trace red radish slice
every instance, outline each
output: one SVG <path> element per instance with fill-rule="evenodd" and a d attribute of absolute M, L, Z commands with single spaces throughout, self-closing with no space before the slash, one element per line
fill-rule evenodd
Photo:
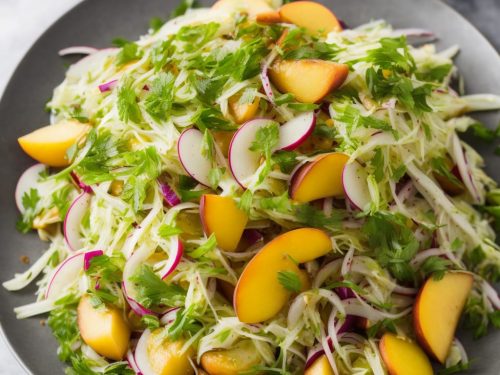
<path fill-rule="evenodd" d="M 116 87 L 118 83 L 118 80 L 116 79 L 110 81 L 99 85 L 98 87 L 101 93 L 103 93 L 109 91 L 110 91 Z"/>
<path fill-rule="evenodd" d="M 181 260 L 183 253 L 183 247 L 182 243 L 177 236 L 173 236 L 171 240 L 170 252 L 168 260 L 166 264 L 160 273 L 162 279 L 164 279 L 170 275 L 177 267 Z"/>
<path fill-rule="evenodd" d="M 164 325 L 166 325 L 170 324 L 176 320 L 177 314 L 180 309 L 180 307 L 174 307 L 176 308 L 172 308 L 165 312 L 160 319 L 160 323 Z"/>
<path fill-rule="evenodd" d="M 182 133 L 179 138 L 177 147 L 179 159 L 186 172 L 193 178 L 205 186 L 210 186 L 209 173 L 212 167 L 211 161 L 202 155 L 203 133 L 194 128 L 189 128 Z"/>
<path fill-rule="evenodd" d="M 142 375 L 156 375 L 156 373 L 151 366 L 148 354 L 148 343 L 151 332 L 149 329 L 146 329 L 141 336 L 138 342 L 136 347 L 134 356 L 136 365 L 138 369 Z"/>
<path fill-rule="evenodd" d="M 269 119 L 254 119 L 243 124 L 234 135 L 229 146 L 229 155 L 228 155 L 231 172 L 239 185 L 246 189 L 247 185 L 247 181 L 257 170 L 260 164 L 261 155 L 257 152 L 250 151 L 250 148 L 255 139 L 257 131 L 276 122 Z"/>
<path fill-rule="evenodd" d="M 181 201 L 174 190 L 172 189 L 168 183 L 166 183 L 159 181 L 159 184 L 161 192 L 167 204 L 172 207 L 177 205 L 181 203 Z"/>
<path fill-rule="evenodd" d="M 343 189 L 350 203 L 358 209 L 363 211 L 371 202 L 371 198 L 367 181 L 368 174 L 360 163 L 356 161 L 345 165 L 342 176 Z"/>
<path fill-rule="evenodd" d="M 91 194 L 85 191 L 75 199 L 68 210 L 63 225 L 65 241 L 71 251 L 77 251 L 83 247 L 83 241 L 80 232 L 80 228 L 82 220 L 89 208 L 91 200 Z"/>
<path fill-rule="evenodd" d="M 59 56 L 63 56 L 75 54 L 88 55 L 92 54 L 98 51 L 96 48 L 87 46 L 71 46 L 73 47 L 69 47 L 62 49 L 58 52 Z"/>
<path fill-rule="evenodd" d="M 300 115 L 281 125 L 279 130 L 280 134 L 280 138 L 278 146 L 278 149 L 290 151 L 295 149 L 301 145 L 309 136 L 313 132 L 316 122 L 316 118 L 314 112 L 308 112 Z"/>
<path fill-rule="evenodd" d="M 45 171 L 47 167 L 43 164 L 35 164 L 27 169 L 20 177 L 17 184 L 15 192 L 15 200 L 18 210 L 23 214 L 25 210 L 22 202 L 24 194 L 27 194 L 35 186 L 39 179 L 41 173 Z"/>
<path fill-rule="evenodd" d="M 89 269 L 90 265 L 90 262 L 94 257 L 103 255 L 103 251 L 101 250 L 93 250 L 95 251 L 90 251 L 85 253 L 84 256 L 84 269 L 85 271 Z"/>
<path fill-rule="evenodd" d="M 127 351 L 126 358 L 126 359 L 130 367 L 135 373 L 137 375 L 141 375 L 141 373 L 136 363 L 135 358 L 131 350 L 130 349 Z"/>
<path fill-rule="evenodd" d="M 308 353 L 305 365 L 305 369 L 309 368 L 319 357 L 325 353 L 322 345 L 321 344 L 317 344 L 311 348 Z"/>
<path fill-rule="evenodd" d="M 135 300 L 135 286 L 131 279 L 139 267 L 149 258 L 153 251 L 148 247 L 141 247 L 132 254 L 128 259 L 125 264 L 123 272 L 123 278 L 122 287 L 124 295 L 131 308 L 136 314 L 140 316 L 147 315 L 157 315 L 156 313 L 149 309 L 143 306 Z"/>
<path fill-rule="evenodd" d="M 454 133 L 451 140 L 452 153 L 452 157 L 458 169 L 461 179 L 469 192 L 475 203 L 482 204 L 483 198 L 480 193 L 473 176 L 471 168 L 467 161 L 467 157 L 464 151 L 464 149 L 459 138 L 456 133 Z"/>
<path fill-rule="evenodd" d="M 260 76 L 263 88 L 264 91 L 270 103 L 274 105 L 274 99 L 275 99 L 271 84 L 268 75 L 268 71 L 269 67 L 277 56 L 278 55 L 277 50 L 273 50 L 266 58 L 263 63 L 261 67 L 261 71 Z"/>
<path fill-rule="evenodd" d="M 92 188 L 88 185 L 81 181 L 81 180 L 77 174 L 73 170 L 72 172 L 71 170 L 70 175 L 76 185 L 82 190 L 88 193 L 90 193 L 92 192 Z"/>
<path fill-rule="evenodd" d="M 94 250 L 90 252 L 85 252 L 76 254 L 69 257 L 60 264 L 53 272 L 45 292 L 45 299 L 58 298 L 61 296 L 61 292 L 70 285 L 75 282 L 79 274 L 84 268 L 86 257 L 91 257 L 91 253 L 95 254 Z"/>

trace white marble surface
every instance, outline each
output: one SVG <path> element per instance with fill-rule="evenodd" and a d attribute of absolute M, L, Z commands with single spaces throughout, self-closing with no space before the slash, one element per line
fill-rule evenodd
<path fill-rule="evenodd" d="M 2 94 L 6 85 L 16 66 L 33 43 L 43 32 L 50 25 L 69 9 L 82 0 L 0 0 L 0 49 L 1 53 L 0 64 L 0 94 Z M 25 374 L 24 370 L 19 365 L 7 346 L 3 337 L 0 340 L 0 375 L 17 375 Z"/>

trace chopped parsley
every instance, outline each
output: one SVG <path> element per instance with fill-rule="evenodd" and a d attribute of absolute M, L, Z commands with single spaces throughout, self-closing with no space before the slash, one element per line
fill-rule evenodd
<path fill-rule="evenodd" d="M 287 290 L 296 293 L 300 291 L 302 287 L 300 278 L 299 277 L 296 272 L 290 271 L 281 271 L 277 273 L 277 278 L 280 284 Z"/>

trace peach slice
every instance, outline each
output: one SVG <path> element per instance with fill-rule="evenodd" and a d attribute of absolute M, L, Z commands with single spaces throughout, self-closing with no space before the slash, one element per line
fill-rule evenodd
<path fill-rule="evenodd" d="M 206 194 L 201 197 L 200 206 L 200 215 L 205 234 L 209 236 L 214 233 L 219 247 L 226 251 L 234 251 L 237 247 L 242 235 L 248 220 L 247 214 L 238 208 L 233 198 L 210 194 Z"/>
<path fill-rule="evenodd" d="M 427 280 L 421 288 L 418 295 L 414 306 L 413 313 L 414 328 L 419 342 L 429 354 L 438 360 L 439 362 L 444 363 L 448 355 L 455 333 L 456 328 L 473 283 L 473 278 L 472 274 L 465 272 L 447 272 L 442 279 L 436 280 L 432 277 Z"/>
<path fill-rule="evenodd" d="M 252 367 L 262 363 L 262 359 L 257 349 L 251 340 L 243 340 L 228 349 L 214 350 L 204 353 L 201 357 L 201 365 L 206 372 L 211 375 L 237 375 L 252 369 Z"/>
<path fill-rule="evenodd" d="M 234 307 L 239 320 L 246 323 L 258 323 L 273 317 L 281 310 L 290 296 L 290 292 L 283 287 L 278 280 L 278 272 L 283 271 L 291 271 L 301 277 L 297 263 L 303 263 L 315 259 L 328 253 L 332 248 L 331 240 L 323 231 L 311 228 L 302 228 L 287 232 L 275 238 L 263 247 L 246 266 L 239 279 L 234 294 Z"/>
<path fill-rule="evenodd" d="M 83 296 L 79 303 L 77 311 L 77 317 L 80 333 L 84 342 L 91 347 L 94 351 L 103 356 L 118 361 L 123 358 L 128 348 L 130 336 L 130 329 L 121 310 L 112 307 L 94 308 L 92 305 L 88 296 Z"/>
<path fill-rule="evenodd" d="M 347 65 L 321 60 L 314 59 L 292 60 L 285 60 L 277 59 L 271 66 L 268 72 L 269 77 L 274 85 L 283 93 L 289 93 L 293 94 L 297 101 L 305 103 L 315 103 L 321 100 L 332 91 L 340 87 L 344 82 L 348 75 L 349 69 Z"/>
<path fill-rule="evenodd" d="M 151 333 L 147 341 L 147 351 L 149 363 L 155 374 L 164 375 L 185 375 L 194 374 L 194 370 L 191 365 L 189 358 L 193 355 L 193 351 L 191 348 L 184 352 L 182 350 L 185 343 L 183 340 L 173 341 L 166 339 L 162 329 L 157 329 Z"/>
<path fill-rule="evenodd" d="M 316 359 L 310 367 L 308 367 L 304 373 L 304 375 L 334 375 L 334 373 L 326 355 L 322 354 L 318 359 Z"/>
<path fill-rule="evenodd" d="M 433 375 L 433 370 L 429 359 L 421 348 L 416 344 L 404 338 L 395 335 L 391 333 L 385 333 L 381 339 L 379 345 L 381 355 L 390 375 Z"/>
<path fill-rule="evenodd" d="M 69 120 L 55 124 L 43 127 L 33 132 L 19 138 L 18 141 L 21 147 L 29 156 L 43 164 L 54 167 L 63 167 L 69 165 L 69 161 L 66 155 L 67 150 L 87 134 L 91 127 L 85 124 Z"/>
<path fill-rule="evenodd" d="M 231 114 L 235 120 L 237 124 L 242 124 L 252 119 L 256 114 L 259 108 L 260 97 L 255 97 L 251 103 L 245 103 L 243 104 L 239 103 L 240 96 L 233 96 L 228 100 L 229 108 Z"/>
<path fill-rule="evenodd" d="M 281 18 L 283 22 L 291 23 L 304 28 L 310 33 L 314 35 L 320 34 L 324 35 L 332 31 L 342 32 L 342 27 L 336 16 L 326 7 L 318 3 L 310 1 L 296 1 L 283 5 L 279 11 Z"/>
<path fill-rule="evenodd" d="M 341 153 L 330 153 L 321 155 L 314 160 L 297 171 L 292 177 L 289 192 L 291 198 L 298 202 L 303 203 L 322 198 L 343 196 L 344 192 L 343 190 L 342 175 L 344 167 L 349 159 L 348 155 Z"/>

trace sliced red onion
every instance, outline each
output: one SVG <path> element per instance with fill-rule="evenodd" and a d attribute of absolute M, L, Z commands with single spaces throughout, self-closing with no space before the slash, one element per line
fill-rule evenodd
<path fill-rule="evenodd" d="M 85 262 L 85 258 L 92 255 L 88 253 L 95 253 L 92 251 L 88 252 L 84 252 L 72 255 L 67 258 L 55 268 L 50 279 L 45 292 L 45 299 L 59 298 L 61 296 L 61 292 L 74 283 L 80 273 L 84 268 Z"/>
<path fill-rule="evenodd" d="M 325 353 L 322 344 L 318 343 L 311 348 L 309 349 L 305 365 L 305 370 L 311 366 L 319 357 Z"/>
<path fill-rule="evenodd" d="M 261 71 L 260 76 L 262 83 L 263 88 L 266 95 L 270 103 L 274 105 L 274 95 L 268 74 L 268 70 L 270 66 L 274 60 L 277 56 L 277 52 L 274 48 L 273 51 L 265 58 L 264 62 L 261 67 Z"/>
<path fill-rule="evenodd" d="M 406 309 L 399 313 L 390 313 L 378 310 L 369 305 L 365 302 L 358 298 L 353 298 L 342 301 L 346 314 L 364 318 L 368 319 L 370 321 L 376 322 L 387 318 L 390 319 L 396 319 L 401 317 L 410 313 L 412 308 Z"/>
<path fill-rule="evenodd" d="M 44 172 L 47 167 L 43 164 L 35 164 L 23 172 L 18 181 L 15 192 L 15 201 L 18 209 L 21 213 L 25 212 L 24 206 L 22 202 L 23 200 L 23 196 L 30 191 L 30 189 L 34 188 L 40 177 L 40 173 Z"/>
<path fill-rule="evenodd" d="M 84 254 L 84 269 L 86 272 L 89 268 L 91 259 L 92 259 L 97 256 L 101 256 L 105 253 L 101 250 L 92 250 L 94 251 L 89 251 L 85 253 Z"/>
<path fill-rule="evenodd" d="M 177 315 L 180 309 L 180 307 L 176 307 L 168 310 L 162 315 L 160 319 L 160 323 L 163 325 L 168 325 L 172 323 L 176 320 Z"/>
<path fill-rule="evenodd" d="M 243 239 L 247 242 L 249 247 L 261 241 L 263 241 L 264 237 L 263 236 L 258 230 L 254 229 L 245 229 L 242 235 L 242 239 Z"/>
<path fill-rule="evenodd" d="M 397 102 L 395 98 L 392 98 L 381 104 L 382 108 L 389 109 L 395 109 L 396 105 L 396 101 Z"/>
<path fill-rule="evenodd" d="M 495 308 L 495 309 L 500 310 L 500 299 L 497 292 L 496 291 L 488 282 L 484 281 L 482 283 L 482 288 L 484 293 L 490 301 Z"/>
<path fill-rule="evenodd" d="M 409 180 L 409 181 L 405 183 L 398 193 L 398 199 L 402 202 L 412 198 L 416 193 L 416 189 L 411 180 Z"/>
<path fill-rule="evenodd" d="M 177 205 L 181 203 L 180 199 L 176 193 L 170 186 L 168 183 L 163 182 L 159 181 L 159 184 L 161 192 L 167 204 L 172 207 Z"/>
<path fill-rule="evenodd" d="M 351 332 L 347 332 L 340 335 L 339 336 L 339 342 L 343 342 L 351 344 L 357 346 L 362 345 L 366 341 L 364 337 L 356 333 Z"/>
<path fill-rule="evenodd" d="M 143 375 L 156 375 L 156 373 L 151 366 L 148 353 L 148 343 L 151 332 L 149 329 L 146 329 L 141 336 L 137 344 L 134 355 L 136 365 L 139 371 Z"/>
<path fill-rule="evenodd" d="M 72 251 L 77 251 L 83 247 L 83 240 L 80 232 L 80 228 L 82 220 L 89 208 L 92 197 L 90 193 L 85 191 L 77 197 L 72 203 L 66 215 L 63 226 L 64 235 L 67 246 Z"/>
<path fill-rule="evenodd" d="M 183 247 L 182 243 L 178 237 L 179 236 L 173 236 L 171 239 L 171 243 L 169 256 L 168 260 L 166 264 L 160 272 L 161 278 L 164 279 L 168 277 L 177 267 L 180 262 L 183 255 Z"/>
<path fill-rule="evenodd" d="M 59 56 L 63 56 L 75 54 L 85 55 L 89 55 L 98 51 L 98 49 L 93 47 L 85 46 L 72 46 L 59 50 L 59 53 L 58 51 Z"/>
<path fill-rule="evenodd" d="M 147 315 L 152 315 L 157 316 L 158 314 L 142 305 L 134 299 L 128 295 L 127 289 L 125 283 L 126 282 L 122 282 L 122 288 L 123 292 L 128 304 L 135 314 L 142 317 L 142 316 Z"/>
<path fill-rule="evenodd" d="M 118 83 L 118 81 L 119 80 L 115 79 L 99 85 L 98 87 L 101 93 L 103 93 L 109 91 L 110 91 L 116 87 Z"/>
<path fill-rule="evenodd" d="M 142 375 L 136 363 L 135 358 L 131 350 L 130 349 L 127 351 L 126 358 L 130 368 L 134 371 L 136 375 Z"/>
<path fill-rule="evenodd" d="M 413 296 L 417 294 L 418 293 L 418 289 L 414 288 L 406 287 L 396 284 L 395 283 L 393 290 L 393 292 L 401 295 L 408 296 Z"/>
<path fill-rule="evenodd" d="M 457 167 L 461 177 L 461 179 L 469 192 L 475 203 L 482 204 L 483 198 L 480 193 L 472 174 L 472 170 L 470 166 L 467 161 L 467 157 L 464 151 L 464 149 L 459 138 L 455 132 L 451 137 L 452 157 Z"/>
<path fill-rule="evenodd" d="M 92 193 L 93 192 L 92 188 L 88 185 L 81 181 L 80 177 L 73 171 L 72 172 L 71 170 L 70 175 L 76 185 L 83 191 L 88 193 Z"/>
<path fill-rule="evenodd" d="M 341 275 L 344 276 L 348 273 L 350 272 L 354 255 L 354 251 L 355 251 L 354 247 L 351 247 L 347 252 L 342 263 L 341 271 Z"/>

